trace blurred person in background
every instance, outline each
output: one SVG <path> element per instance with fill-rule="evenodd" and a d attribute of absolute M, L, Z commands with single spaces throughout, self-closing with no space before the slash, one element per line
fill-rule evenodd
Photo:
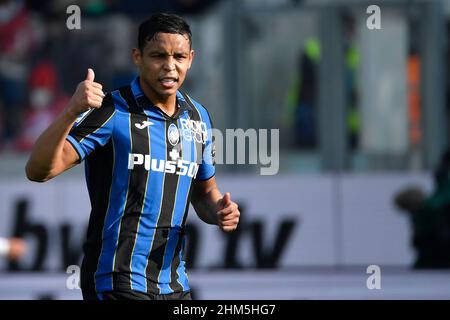
<path fill-rule="evenodd" d="M 29 83 L 29 104 L 25 109 L 22 119 L 20 134 L 17 139 L 15 145 L 17 151 L 30 151 L 38 136 L 51 124 L 58 114 L 62 111 L 71 98 L 64 94 L 58 87 L 57 72 L 54 65 L 49 61 L 40 61 L 34 68 L 31 73 Z"/>
<path fill-rule="evenodd" d="M 293 128 L 295 140 L 294 142 L 295 146 L 304 149 L 313 149 L 317 147 L 317 102 L 319 81 L 318 77 L 320 57 L 320 41 L 316 38 L 309 38 L 306 42 L 304 49 L 300 54 L 298 62 L 298 71 L 295 75 L 294 81 L 288 92 L 285 103 L 284 124 L 289 127 Z"/>
<path fill-rule="evenodd" d="M 450 268 L 450 150 L 447 150 L 442 157 L 440 162 L 434 173 L 434 191 L 428 196 L 421 188 L 415 187 L 409 187 L 399 192 L 395 197 L 394 201 L 398 208 L 410 214 L 410 218 L 413 232 L 412 237 L 412 244 L 416 251 L 416 260 L 414 263 L 414 268 Z"/>
<path fill-rule="evenodd" d="M 44 182 L 85 160 L 86 178 L 92 207 L 81 272 L 81 286 L 84 299 L 129 299 L 146 300 L 191 299 L 183 255 L 185 244 L 185 225 L 190 201 L 201 220 L 209 224 L 218 225 L 222 231 L 231 232 L 237 228 L 240 212 L 228 193 L 222 195 L 216 184 L 211 120 L 206 109 L 183 92 L 179 91 L 194 58 L 190 27 L 181 17 L 170 14 L 155 14 L 139 26 L 138 47 L 133 49 L 133 59 L 140 73 L 129 85 L 104 95 L 102 84 L 94 82 L 94 71 L 89 68 L 86 80 L 80 83 L 66 108 L 37 140 L 26 167 L 27 177 L 33 181 Z"/>
<path fill-rule="evenodd" d="M 310 37 L 306 41 L 302 51 L 300 52 L 297 67 L 297 71 L 294 75 L 294 79 L 289 89 L 285 99 L 283 117 L 283 122 L 284 126 L 293 130 L 294 142 L 296 148 L 312 150 L 318 147 L 318 115 L 319 74 L 319 67 L 321 59 L 321 43 L 319 39 L 315 37 Z M 346 124 L 347 130 L 347 142 L 350 150 L 354 150 L 358 148 L 359 144 L 360 126 L 360 118 L 357 73 L 360 56 L 358 49 L 355 44 L 355 23 L 351 13 L 345 12 L 342 17 L 344 31 L 345 71 L 344 75 L 345 91 L 347 106 Z"/>
<path fill-rule="evenodd" d="M 26 82 L 29 70 L 29 63 L 33 46 L 33 33 L 29 21 L 29 13 L 22 0 L 0 0 L 0 148 L 5 147 L 10 147 L 16 134 L 20 117 L 21 109 L 26 90 Z"/>
<path fill-rule="evenodd" d="M 8 238 L 0 237 L 0 256 L 5 257 L 6 257 L 10 260 L 14 261 L 19 259 L 26 254 L 27 250 L 27 246 L 25 241 L 19 238 Z"/>

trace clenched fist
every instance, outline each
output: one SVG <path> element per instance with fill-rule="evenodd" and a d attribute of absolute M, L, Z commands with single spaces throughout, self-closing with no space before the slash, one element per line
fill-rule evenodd
<path fill-rule="evenodd" d="M 239 221 L 240 213 L 238 209 L 238 205 L 235 202 L 231 201 L 230 193 L 227 192 L 223 197 L 223 198 L 218 201 L 218 205 L 219 211 L 217 212 L 218 216 L 218 224 L 221 229 L 225 232 L 229 232 L 233 231 L 237 228 Z"/>
<path fill-rule="evenodd" d="M 10 238 L 9 241 L 9 247 L 8 258 L 11 260 L 17 260 L 24 255 L 27 251 L 27 246 L 25 241 L 19 238 Z"/>
<path fill-rule="evenodd" d="M 77 116 L 90 109 L 91 108 L 100 108 L 104 97 L 105 96 L 102 90 L 102 85 L 94 81 L 95 75 L 93 70 L 89 68 L 87 73 L 86 80 L 79 83 L 68 105 L 67 110 L 71 115 Z"/>

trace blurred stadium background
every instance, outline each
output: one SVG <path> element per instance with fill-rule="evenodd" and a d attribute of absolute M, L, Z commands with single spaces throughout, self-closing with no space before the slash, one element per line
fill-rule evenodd
<path fill-rule="evenodd" d="M 230 236 L 201 223 L 192 210 L 188 222 L 188 267 L 194 297 L 200 299 L 450 299 L 450 161 L 447 156 L 450 100 L 449 69 L 450 1 L 422 0 L 359 1 L 355 0 L 172 0 L 136 1 L 88 0 L 75 2 L 81 9 L 81 30 L 68 30 L 66 8 L 74 1 L 40 1 L 0 0 L 0 237 L 24 237 L 29 247 L 27 255 L 17 262 L 0 261 L 0 299 L 81 299 L 81 291 L 67 288 L 67 266 L 80 264 L 82 243 L 86 230 L 89 206 L 82 165 L 45 184 L 31 183 L 25 179 L 24 167 L 33 142 L 63 107 L 90 66 L 96 71 L 96 80 L 109 90 L 128 82 L 136 75 L 129 50 L 135 45 L 137 24 L 155 11 L 169 11 L 183 15 L 191 23 L 196 59 L 183 88 L 207 107 L 218 129 L 235 128 L 280 129 L 280 167 L 277 176 L 260 176 L 260 165 L 217 165 L 217 173 L 220 189 L 229 191 L 242 208 L 242 221 L 238 232 Z M 381 29 L 369 30 L 367 7 L 374 4 L 381 8 Z M 381 270 L 381 289 L 368 289 L 368 265 L 378 265 Z"/>

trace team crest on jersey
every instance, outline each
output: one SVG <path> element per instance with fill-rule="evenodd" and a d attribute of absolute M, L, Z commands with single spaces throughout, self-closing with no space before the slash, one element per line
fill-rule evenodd
<path fill-rule="evenodd" d="M 180 137 L 180 135 L 177 126 L 173 123 L 169 125 L 168 130 L 168 139 L 171 145 L 174 146 L 178 144 Z"/>

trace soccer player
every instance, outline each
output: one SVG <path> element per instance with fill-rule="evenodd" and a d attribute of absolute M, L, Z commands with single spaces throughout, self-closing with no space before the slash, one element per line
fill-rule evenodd
<path fill-rule="evenodd" d="M 218 225 L 225 233 L 236 229 L 240 215 L 237 204 L 231 200 L 229 192 L 222 196 L 216 185 L 210 117 L 206 109 L 179 89 L 183 82 L 194 58 L 189 25 L 178 15 L 160 13 L 152 16 L 139 26 L 138 47 L 133 49 L 132 55 L 140 75 L 129 85 L 104 95 L 101 84 L 94 81 L 94 71 L 89 69 L 85 80 L 80 83 L 66 108 L 36 141 L 26 167 L 27 178 L 33 181 L 44 182 L 85 160 L 85 172 L 92 209 L 90 216 L 81 272 L 81 286 L 84 299 L 191 299 L 183 255 L 185 243 L 184 228 L 190 201 L 197 214 L 205 223 Z"/>

